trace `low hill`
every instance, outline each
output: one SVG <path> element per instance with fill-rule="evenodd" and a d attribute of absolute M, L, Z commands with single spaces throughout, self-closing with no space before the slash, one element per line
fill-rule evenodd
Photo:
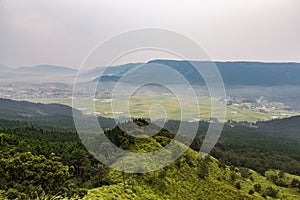
<path fill-rule="evenodd" d="M 119 81 L 120 77 L 121 78 L 120 76 L 110 75 L 106 75 L 99 77 L 92 81 L 96 81 L 97 83 L 97 81 L 102 82 L 115 82 Z"/>
<path fill-rule="evenodd" d="M 57 126 L 70 128 L 74 128 L 73 115 L 73 111 L 81 114 L 81 112 L 68 106 L 60 104 L 49 104 L 33 103 L 25 101 L 17 101 L 6 99 L 0 99 L 0 118 L 3 119 L 20 120 L 24 121 L 40 123 L 44 124 L 46 123 L 50 126 Z"/>
<path fill-rule="evenodd" d="M 17 69 L 15 70 L 20 71 L 34 73 L 58 73 L 56 74 L 63 73 L 75 73 L 77 70 L 66 67 L 61 66 L 47 65 L 36 65 L 38 66 L 28 67 L 20 67 Z"/>
<path fill-rule="evenodd" d="M 44 116 L 59 115 L 72 116 L 72 108 L 68 106 L 60 104 L 49 104 L 33 103 L 25 101 L 17 101 L 6 99 L 0 99 L 0 116 L 5 117 L 12 118 L 16 118 L 37 117 Z M 78 112 L 80 111 L 75 111 Z"/>
<path fill-rule="evenodd" d="M 77 70 L 70 68 L 62 66 L 46 65 L 39 65 L 35 66 L 24 66 L 17 68 L 9 68 L 1 69 L 1 83 L 7 84 L 16 83 L 22 83 L 26 84 L 35 83 L 49 83 L 53 82 L 64 83 L 72 83 L 74 82 L 74 78 L 77 72 Z"/>

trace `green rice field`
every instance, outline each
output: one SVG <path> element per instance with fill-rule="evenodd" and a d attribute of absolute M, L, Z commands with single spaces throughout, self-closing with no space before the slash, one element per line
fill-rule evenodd
<path fill-rule="evenodd" d="M 99 99 L 76 101 L 74 107 L 86 114 L 96 115 L 106 117 L 115 118 L 127 116 L 138 118 L 149 118 L 162 119 L 162 118 L 178 120 L 196 121 L 201 120 L 209 120 L 211 117 L 211 101 L 209 97 L 198 97 L 198 102 L 191 97 L 185 97 L 180 101 L 176 97 L 168 95 L 136 95 L 128 99 L 127 97 L 119 97 L 116 99 L 106 99 L 108 98 Z M 284 110 L 270 108 L 265 112 L 261 112 L 261 109 L 257 108 L 253 108 L 245 109 L 245 105 L 249 107 L 249 103 L 237 104 L 227 105 L 226 110 L 226 120 L 243 121 L 253 122 L 258 121 L 269 120 L 279 118 L 283 118 L 298 115 L 300 113 Z M 48 98 L 46 99 L 25 99 L 32 102 L 47 103 L 58 103 L 70 106 L 72 106 L 72 100 L 67 98 L 63 99 Z M 217 109 L 217 113 L 221 111 Z"/>

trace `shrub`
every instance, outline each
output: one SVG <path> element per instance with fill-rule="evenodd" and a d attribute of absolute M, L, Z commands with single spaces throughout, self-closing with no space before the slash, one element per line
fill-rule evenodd
<path fill-rule="evenodd" d="M 235 173 L 231 173 L 230 175 L 230 179 L 233 181 L 237 180 L 236 179 L 236 174 Z"/>
<path fill-rule="evenodd" d="M 255 184 L 254 187 L 255 192 L 256 192 L 260 193 L 261 191 L 261 185 L 259 184 Z"/>
<path fill-rule="evenodd" d="M 248 194 L 253 195 L 254 193 L 254 192 L 251 188 L 248 193 Z"/>
<path fill-rule="evenodd" d="M 250 169 L 244 168 L 240 168 L 240 172 L 242 177 L 246 179 L 249 178 L 252 173 L 248 170 Z"/>
<path fill-rule="evenodd" d="M 239 190 L 241 190 L 241 186 L 240 182 L 237 182 L 235 185 L 235 187 Z"/>
<path fill-rule="evenodd" d="M 268 189 L 267 187 L 265 193 L 268 197 L 269 196 L 273 198 L 278 198 L 278 190 L 277 190 L 272 187 L 268 187 Z"/>
<path fill-rule="evenodd" d="M 300 190 L 300 181 L 296 179 L 293 179 L 291 183 L 291 187 L 294 188 L 299 188 Z"/>

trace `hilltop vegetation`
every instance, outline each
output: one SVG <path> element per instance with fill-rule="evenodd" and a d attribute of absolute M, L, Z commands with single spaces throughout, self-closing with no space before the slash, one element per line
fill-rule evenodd
<path fill-rule="evenodd" d="M 261 199 L 265 197 L 274 198 L 295 199 L 299 197 L 299 185 L 300 177 L 277 171 L 267 170 L 263 176 L 252 170 L 245 168 L 240 168 L 226 165 L 223 161 L 214 158 L 208 155 L 201 160 L 197 151 L 190 149 L 176 161 L 166 168 L 144 174 L 125 174 L 106 167 L 94 159 L 79 142 L 75 132 L 64 130 L 57 130 L 20 122 L 3 120 L 0 128 L 9 134 L 0 134 L 1 154 L 0 164 L 1 168 L 1 189 L 3 198 L 13 199 L 15 198 L 28 199 L 56 197 L 94 199 L 223 199 Z M 106 132 L 107 136 L 119 146 L 132 152 L 143 151 L 152 151 L 162 147 L 172 139 L 172 134 L 166 131 L 143 141 L 123 133 L 117 127 Z M 137 119 L 136 123 L 143 126 L 147 125 L 146 121 Z M 15 129 L 12 124 L 16 125 Z"/>
<path fill-rule="evenodd" d="M 280 171 L 266 171 L 264 176 L 254 171 L 243 167 L 239 168 L 232 166 L 228 166 L 222 161 L 216 159 L 208 155 L 204 158 L 200 160 L 198 152 L 188 149 L 181 157 L 168 167 L 154 172 L 149 172 L 145 174 L 124 174 L 113 170 L 108 174 L 112 181 L 112 185 L 90 190 L 85 199 L 185 199 L 260 199 L 268 197 L 273 198 L 295 199 L 300 196 L 297 187 L 292 186 L 292 182 L 297 182 L 299 177 L 287 174 Z M 141 143 L 140 139 L 136 139 L 123 133 L 118 134 L 118 141 L 124 141 L 117 144 L 121 147 L 132 152 L 140 152 L 141 148 L 151 151 L 157 150 L 158 147 L 161 147 L 170 142 L 172 135 L 165 132 L 161 132 L 156 136 L 145 140 Z M 137 123 L 148 124 L 144 120 Z M 117 127 L 116 131 L 119 132 Z"/>
<path fill-rule="evenodd" d="M 269 169 L 275 169 L 282 170 L 289 173 L 300 175 L 300 137 L 299 127 L 300 123 L 300 117 L 291 117 L 293 118 L 273 120 L 266 122 L 251 123 L 247 122 L 229 122 L 225 124 L 220 138 L 214 149 L 212 150 L 211 154 L 218 159 L 223 160 L 227 165 L 231 165 L 250 168 L 262 174 Z M 201 142 L 204 138 L 209 124 L 205 122 L 200 122 L 196 139 L 198 139 L 190 147 L 196 150 L 200 150 Z M 180 123 L 179 121 L 168 121 L 165 126 L 169 130 L 172 132 L 176 132 Z M 182 122 L 183 125 L 187 126 L 192 126 L 197 122 L 190 123 Z"/>

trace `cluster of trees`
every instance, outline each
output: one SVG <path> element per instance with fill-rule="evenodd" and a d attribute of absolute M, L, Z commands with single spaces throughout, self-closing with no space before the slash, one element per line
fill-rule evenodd
<path fill-rule="evenodd" d="M 11 199 L 17 198 L 22 199 L 33 199 L 40 198 L 44 196 L 80 197 L 84 196 L 89 188 L 98 187 L 105 184 L 109 184 L 109 180 L 107 176 L 110 170 L 92 157 L 80 142 L 76 133 L 70 130 L 56 129 L 45 126 L 41 127 L 21 122 L 4 121 L 8 123 L 1 123 L 1 132 L 7 132 L 0 134 L 0 191 L 7 197 Z"/>
<path fill-rule="evenodd" d="M 291 174 L 300 175 L 300 125 L 300 117 L 295 117 L 290 119 L 276 120 L 269 122 L 258 122 L 258 128 L 251 128 L 244 125 L 244 123 L 236 123 L 236 127 L 230 127 L 229 125 L 225 124 L 221 137 L 213 150 L 210 154 L 220 160 L 222 160 L 228 165 L 233 165 L 239 167 L 245 167 L 250 168 L 262 174 L 269 169 L 277 169 Z M 190 147 L 198 152 L 206 133 L 209 124 L 205 122 L 200 122 L 197 136 Z M 179 121 L 169 121 L 166 126 L 168 130 L 176 132 L 180 123 Z"/>
<path fill-rule="evenodd" d="M 110 169 L 99 162 L 91 155 L 87 151 L 80 141 L 78 136 L 74 130 L 57 127 L 54 128 L 45 124 L 38 125 L 30 123 L 18 121 L 0 120 L 0 198 L 3 195 L 11 199 L 17 198 L 22 199 L 31 199 L 42 198 L 46 196 L 51 197 L 59 196 L 64 197 L 82 197 L 87 193 L 87 189 L 98 187 L 111 184 L 111 181 L 108 176 Z M 140 139 L 126 133 L 118 127 L 106 131 L 106 136 L 114 143 L 118 146 L 124 149 L 128 149 L 132 146 L 141 142 Z M 175 136 L 166 130 L 161 130 L 154 138 L 157 142 L 163 146 L 169 143 L 169 141 Z M 130 131 L 134 124 L 141 128 L 135 132 L 142 131 L 149 123 L 141 118 L 131 123 L 124 124 Z M 208 176 L 208 167 L 203 163 L 198 174 L 199 178 L 204 178 Z M 159 128 L 153 126 L 152 128 Z"/>

